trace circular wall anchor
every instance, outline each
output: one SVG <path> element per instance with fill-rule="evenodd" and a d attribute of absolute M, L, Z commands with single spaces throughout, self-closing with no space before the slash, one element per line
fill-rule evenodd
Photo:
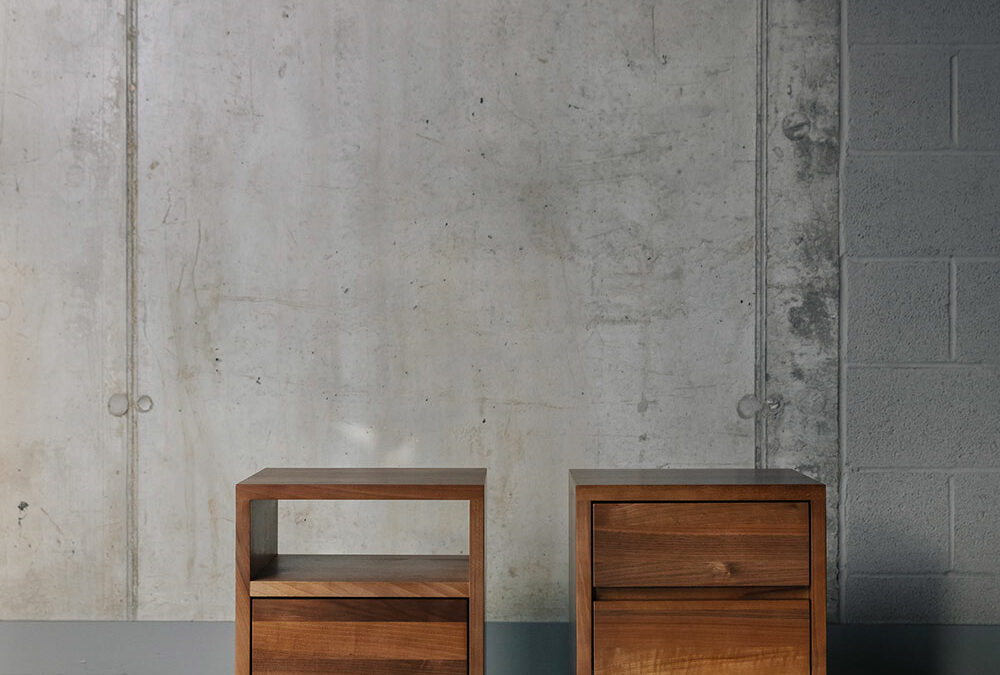
<path fill-rule="evenodd" d="M 745 419 L 751 419 L 761 410 L 762 406 L 758 399 L 753 395 L 745 395 L 737 402 L 737 413 L 740 418 Z"/>
<path fill-rule="evenodd" d="M 111 396 L 108 401 L 108 412 L 114 416 L 120 417 L 125 415 L 128 411 L 129 407 L 129 403 L 127 395 L 122 393 L 118 393 Z"/>
<path fill-rule="evenodd" d="M 153 402 L 151 398 L 147 395 L 143 395 L 137 399 L 136 404 L 138 411 L 143 413 L 148 412 L 153 408 Z"/>
<path fill-rule="evenodd" d="M 802 140 L 808 136 L 811 129 L 812 122 L 807 116 L 800 112 L 793 112 L 785 117 L 782 122 L 782 130 L 784 134 L 789 140 L 796 141 Z"/>

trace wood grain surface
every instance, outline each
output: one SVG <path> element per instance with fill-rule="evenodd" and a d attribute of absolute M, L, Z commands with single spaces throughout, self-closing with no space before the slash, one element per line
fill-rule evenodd
<path fill-rule="evenodd" d="M 485 663 L 485 469 L 266 469 L 236 485 L 236 582 L 235 675 L 268 674 L 335 673 L 339 675 L 423 673 L 438 675 L 483 675 Z M 277 499 L 368 499 L 467 500 L 469 504 L 469 556 L 277 555 Z M 455 602 L 462 612 L 442 618 L 434 607 L 437 602 Z"/>
<path fill-rule="evenodd" d="M 615 587 L 670 586 L 675 587 L 724 586 L 809 586 L 810 541 L 809 502 L 716 502 L 694 503 L 661 502 L 657 503 L 599 503 L 593 505 L 593 531 L 594 587 Z"/>
<path fill-rule="evenodd" d="M 570 469 L 571 484 L 578 486 L 609 486 L 627 488 L 646 485 L 663 486 L 706 486 L 821 485 L 821 483 L 791 469 Z"/>
<path fill-rule="evenodd" d="M 486 564 L 486 509 L 484 488 L 480 487 L 480 494 L 469 500 L 469 614 L 468 618 L 469 630 L 469 662 L 468 667 L 469 675 L 485 675 L 485 586 Z"/>
<path fill-rule="evenodd" d="M 281 554 L 272 558 L 271 563 L 251 580 L 249 588 L 251 597 L 469 597 L 469 557 L 461 555 L 331 555 Z"/>
<path fill-rule="evenodd" d="M 252 658 L 253 673 L 287 673 L 392 673 L 415 672 L 453 675 L 467 672 L 468 648 L 468 601 L 456 599 L 268 599 L 253 599 Z"/>
<path fill-rule="evenodd" d="M 740 675 L 763 673 L 826 675 L 825 485 L 789 470 L 724 470 L 570 470 L 571 621 L 576 642 L 574 675 L 647 675 L 666 673 Z"/>
<path fill-rule="evenodd" d="M 428 500 L 467 500 L 483 494 L 485 483 L 485 469 L 376 468 L 267 468 L 237 484 L 237 494 L 252 499 L 405 499 Z"/>
<path fill-rule="evenodd" d="M 594 608 L 594 675 L 810 675 L 810 633 L 809 602 L 801 600 L 770 600 L 766 601 L 644 601 L 596 602 Z"/>

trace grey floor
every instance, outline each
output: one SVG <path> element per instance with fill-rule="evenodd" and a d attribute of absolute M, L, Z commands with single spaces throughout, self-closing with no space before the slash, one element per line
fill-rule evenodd
<path fill-rule="evenodd" d="M 127 622 L 0 622 L 0 675 L 230 675 L 233 671 L 233 624 L 227 623 Z M 1000 675 L 1000 626 L 877 626 L 855 625 L 829 627 L 829 675 L 892 675 Z M 570 655 L 568 623 L 488 623 L 487 628 L 487 674 L 492 675 L 568 675 Z"/>

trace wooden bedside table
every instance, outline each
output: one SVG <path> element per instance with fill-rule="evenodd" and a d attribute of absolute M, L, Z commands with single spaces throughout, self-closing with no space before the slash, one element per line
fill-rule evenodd
<path fill-rule="evenodd" d="M 576 675 L 736 675 L 826 675 L 825 554 L 825 486 L 791 470 L 571 470 L 570 475 L 570 613 L 575 639 Z"/>
<path fill-rule="evenodd" d="M 292 675 L 332 672 L 354 675 L 373 673 L 400 675 L 417 671 L 434 675 L 484 675 L 485 537 L 485 469 L 326 469 L 265 469 L 236 485 L 236 675 L 277 672 Z M 349 555 L 298 555 L 277 553 L 277 500 L 465 500 L 469 502 L 469 556 Z"/>

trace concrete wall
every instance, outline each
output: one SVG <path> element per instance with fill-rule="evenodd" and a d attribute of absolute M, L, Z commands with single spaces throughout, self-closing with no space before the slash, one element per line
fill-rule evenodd
<path fill-rule="evenodd" d="M 774 242 L 793 241 L 765 285 L 779 314 L 774 379 L 791 402 L 775 430 L 773 464 L 799 466 L 831 482 L 832 453 L 809 442 L 834 413 L 792 380 L 829 388 L 834 286 L 807 293 L 803 236 L 818 211 L 826 225 L 836 220 L 829 179 L 815 202 L 791 196 L 832 173 L 832 3 L 773 3 L 774 79 L 757 90 L 762 4 L 752 1 L 561 2 L 302 2 L 271 3 L 108 0 L 2 4 L 4 237 L 0 337 L 4 378 L 0 501 L 7 505 L 0 616 L 12 618 L 228 619 L 232 610 L 232 484 L 264 465 L 481 465 L 490 468 L 488 605 L 491 620 L 563 620 L 566 588 L 564 484 L 569 466 L 753 466 L 756 421 L 736 416 L 736 401 L 762 387 L 760 310 L 761 152 L 786 157 L 772 186 Z M 460 549 L 463 532 L 440 535 L 462 519 L 446 510 L 428 515 L 432 532 L 413 531 L 410 511 L 329 511 L 309 504 L 284 509 L 283 550 Z M 793 111 L 813 116 L 813 132 L 790 138 L 782 120 Z M 123 417 L 109 414 L 108 399 L 123 392 L 132 406 Z M 759 131 L 758 103 L 777 108 Z M 149 396 L 152 408 L 137 412 L 139 396 Z"/>
<path fill-rule="evenodd" d="M 253 3 L 139 2 L 138 320 L 137 395 L 150 395 L 155 408 L 137 418 L 137 617 L 152 619 L 228 619 L 232 612 L 232 484 L 264 466 L 487 466 L 487 616 L 502 621 L 564 621 L 567 591 L 565 484 L 570 466 L 753 466 L 754 422 L 736 416 L 736 401 L 754 387 L 755 176 L 757 3 L 716 0 L 611 3 L 453 0 Z M 340 511 L 301 503 L 285 509 L 279 547 L 284 551 L 461 552 L 465 530 L 460 509 L 421 516 L 368 504 Z"/>
<path fill-rule="evenodd" d="M 1000 6 L 992 0 L 847 2 L 846 17 L 848 57 L 845 72 L 848 129 L 844 193 L 843 455 L 842 609 L 844 620 L 859 622 L 1000 623 L 1000 287 Z"/>
<path fill-rule="evenodd" d="M 126 563 L 125 421 L 108 413 L 108 397 L 125 389 L 126 327 L 124 69 L 123 18 L 114 2 L 40 0 L 32 3 L 0 1 L 0 350 L 0 617 L 93 618 L 124 616 Z"/>

